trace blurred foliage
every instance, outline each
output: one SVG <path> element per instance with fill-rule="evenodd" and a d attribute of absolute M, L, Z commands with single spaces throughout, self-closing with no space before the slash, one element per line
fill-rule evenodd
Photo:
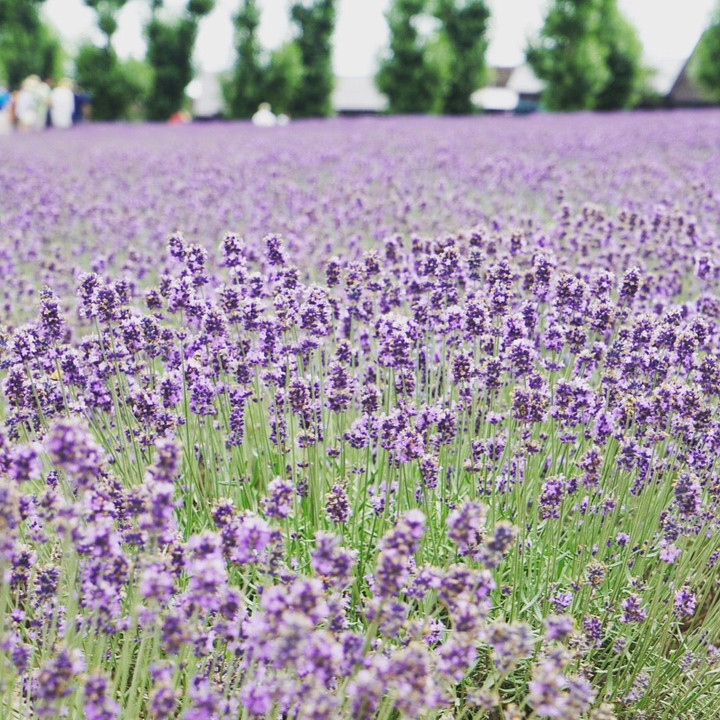
<path fill-rule="evenodd" d="M 375 79 L 378 89 L 387 96 L 389 113 L 420 113 L 431 112 L 437 109 L 438 100 L 442 95 L 443 68 L 449 70 L 450 63 L 448 49 L 442 42 L 422 35 L 418 29 L 418 22 L 428 8 L 425 0 L 393 0 L 386 14 L 390 34 L 389 53 L 381 62 Z"/>
<path fill-rule="evenodd" d="M 487 80 L 487 68 L 485 58 L 487 47 L 486 35 L 490 12 L 483 0 L 437 0 L 435 14 L 442 24 L 441 33 L 446 45 L 448 56 L 447 74 L 442 90 L 441 111 L 446 114 L 470 114 L 475 110 L 470 96 Z"/>
<path fill-rule="evenodd" d="M 97 15 L 97 22 L 99 30 L 105 35 L 107 45 L 110 47 L 112 36 L 117 29 L 117 22 L 116 17 L 117 13 L 128 0 L 84 0 L 85 4 L 90 8 L 94 9 Z"/>
<path fill-rule="evenodd" d="M 231 117 L 248 118 L 254 114 L 261 102 L 269 102 L 276 113 L 290 112 L 292 103 L 299 90 L 303 75 L 302 58 L 298 44 L 294 41 L 287 42 L 268 54 L 264 53 L 256 33 L 260 23 L 260 14 L 256 0 L 245 0 L 235 18 L 237 58 L 232 76 L 224 88 Z"/>
<path fill-rule="evenodd" d="M 637 99 L 641 89 L 643 72 L 640 63 L 642 48 L 635 30 L 619 11 L 616 0 L 553 0 L 545 19 L 539 38 L 528 47 L 527 57 L 536 74 L 547 83 L 543 98 L 546 107 L 551 110 L 614 109 L 631 106 Z"/>
<path fill-rule="evenodd" d="M 302 60 L 299 47 L 295 41 L 285 43 L 268 54 L 264 53 L 256 34 L 260 23 L 260 14 L 256 0 L 245 0 L 235 18 L 237 58 L 232 76 L 223 88 L 231 117 L 242 118 L 252 117 L 261 102 L 269 102 L 276 113 L 288 112 L 302 80 L 303 74 Z"/>
<path fill-rule="evenodd" d="M 292 97 L 289 110 L 291 114 L 298 117 L 326 116 L 332 113 L 331 96 L 334 84 L 334 77 L 332 65 L 332 38 L 335 22 L 335 0 L 313 0 L 309 2 L 296 2 L 291 7 L 291 20 L 296 25 L 298 32 L 295 42 L 301 59 L 301 73 L 299 83 Z"/>
<path fill-rule="evenodd" d="M 649 72 L 642 66 L 642 45 L 635 28 L 619 10 L 617 6 L 617 0 L 605 0 L 602 15 L 603 19 L 600 29 L 600 37 L 607 49 L 605 61 L 609 74 L 608 80 L 595 99 L 594 108 L 601 110 L 612 110 L 632 107 L 640 100 Z"/>
<path fill-rule="evenodd" d="M 609 73 L 605 60 L 606 51 L 597 33 L 601 22 L 601 0 L 553 0 L 541 30 L 539 39 L 528 48 L 527 57 L 537 76 L 547 83 L 542 99 L 549 110 L 574 110 L 591 108 L 596 97 L 608 83 Z"/>
<path fill-rule="evenodd" d="M 263 84 L 263 100 L 269 102 L 276 113 L 291 113 L 291 103 L 298 92 L 303 78 L 303 70 L 301 54 L 298 45 L 294 42 L 287 42 L 271 52 L 266 66 Z"/>
<path fill-rule="evenodd" d="M 720 102 L 720 4 L 719 2 L 710 24 L 701 37 L 692 59 L 690 66 L 691 77 L 698 83 L 709 100 Z"/>
<path fill-rule="evenodd" d="M 185 89 L 192 79 L 193 73 L 191 57 L 197 31 L 197 20 L 189 14 L 170 21 L 164 21 L 154 17 L 147 26 L 148 47 L 147 59 L 153 70 L 152 90 L 148 98 L 146 109 L 148 120 L 166 120 L 183 107 L 185 100 Z"/>
<path fill-rule="evenodd" d="M 75 60 L 76 69 L 75 80 L 90 97 L 93 119 L 103 121 L 122 119 L 136 119 L 140 114 L 139 110 L 147 97 L 150 80 L 147 66 L 140 60 L 120 61 L 111 46 L 98 47 L 91 43 L 85 43 L 79 50 Z"/>
<path fill-rule="evenodd" d="M 231 116 L 239 118 L 250 118 L 260 104 L 264 99 L 264 68 L 262 62 L 262 49 L 257 36 L 257 31 L 260 24 L 260 14 L 256 0 L 244 0 L 234 19 L 235 29 L 235 40 L 237 56 L 232 78 L 225 88 L 225 93 Z"/>
<path fill-rule="evenodd" d="M 42 78 L 57 77 L 62 69 L 63 54 L 60 42 L 53 30 L 40 18 L 39 7 L 40 3 L 32 0 L 0 0 L 0 80 L 6 81 L 11 88 L 17 88 L 28 75 L 35 74 Z"/>
<path fill-rule="evenodd" d="M 437 112 L 448 114 L 469 114 L 475 110 L 470 97 L 486 81 L 487 69 L 485 59 L 487 44 L 486 33 L 490 12 L 483 0 L 395 0 L 386 14 L 390 35 L 389 53 L 381 62 L 376 78 L 377 87 L 389 97 L 389 112 L 410 113 Z M 420 32 L 423 26 L 427 27 L 426 32 Z"/>
<path fill-rule="evenodd" d="M 153 5 L 153 15 L 146 29 L 148 42 L 147 59 L 153 70 L 153 79 L 151 91 L 147 101 L 146 109 L 148 120 L 166 120 L 177 111 L 183 108 L 186 102 L 185 89 L 193 78 L 192 55 L 197 34 L 199 20 L 213 9 L 213 0 L 189 0 L 186 10 L 181 16 L 168 20 L 162 19 L 159 14 L 160 5 L 157 1 Z"/>
<path fill-rule="evenodd" d="M 123 75 L 127 78 L 133 90 L 131 102 L 125 114 L 126 118 L 130 120 L 143 120 L 146 116 L 146 107 L 147 101 L 152 91 L 154 74 L 152 68 L 146 59 L 131 58 L 121 60 L 120 64 Z"/>
<path fill-rule="evenodd" d="M 84 43 L 79 49 L 75 59 L 75 80 L 90 97 L 92 117 L 96 120 L 105 121 L 128 119 L 132 116 L 132 107 L 144 99 L 142 82 L 136 79 L 132 73 L 132 68 L 119 60 L 112 44 L 112 37 L 117 29 L 117 14 L 127 0 L 84 0 L 85 4 L 96 12 L 98 28 L 105 37 L 104 46 L 99 47 L 89 42 Z"/>

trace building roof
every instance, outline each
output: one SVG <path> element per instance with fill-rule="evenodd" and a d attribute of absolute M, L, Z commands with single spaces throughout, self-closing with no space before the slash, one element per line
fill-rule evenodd
<path fill-rule="evenodd" d="M 700 88 L 690 75 L 689 68 L 691 57 L 685 63 L 670 90 L 668 97 L 671 104 L 682 106 L 694 106 L 710 104 Z"/>
<path fill-rule="evenodd" d="M 373 78 L 369 76 L 354 77 L 344 76 L 335 77 L 335 85 L 332 95 L 332 107 L 337 112 L 384 112 L 387 107 L 387 98 L 377 90 Z"/>
<path fill-rule="evenodd" d="M 502 88 L 506 87 L 507 83 L 511 76 L 515 68 L 513 67 L 497 66 L 490 68 L 490 82 L 488 83 L 488 87 L 493 87 Z"/>
<path fill-rule="evenodd" d="M 687 58 L 668 57 L 648 58 L 648 65 L 651 70 L 649 81 L 650 87 L 661 96 L 665 97 L 669 95 L 678 78 L 681 74 L 687 62 Z"/>
<path fill-rule="evenodd" d="M 474 92 L 471 99 L 474 104 L 489 111 L 507 111 L 516 109 L 521 98 L 527 99 L 529 95 L 538 99 L 545 86 L 544 82 L 537 78 L 530 66 L 526 63 L 515 67 L 491 67 L 491 81 L 487 86 L 480 88 Z"/>

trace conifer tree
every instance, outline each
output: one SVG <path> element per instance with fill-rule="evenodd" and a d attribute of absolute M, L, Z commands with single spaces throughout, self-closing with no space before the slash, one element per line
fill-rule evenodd
<path fill-rule="evenodd" d="M 709 25 L 701 37 L 694 55 L 691 66 L 692 75 L 706 93 L 709 99 L 720 102 L 720 2 L 717 7 Z"/>
<path fill-rule="evenodd" d="M 553 0 L 538 39 L 528 47 L 528 59 L 537 75 L 547 83 L 543 96 L 544 104 L 551 110 L 612 109 L 630 106 L 637 97 L 642 79 L 642 69 L 640 64 L 641 46 L 635 30 L 618 9 L 616 0 Z"/>
<path fill-rule="evenodd" d="M 257 0 L 243 0 L 240 8 L 234 19 L 237 58 L 228 92 L 231 115 L 238 118 L 249 118 L 255 112 L 260 102 L 264 101 L 264 70 L 261 56 L 262 50 L 256 33 L 260 23 L 260 12 L 257 6 Z"/>
<path fill-rule="evenodd" d="M 313 0 L 309 2 L 295 2 L 291 9 L 291 20 L 296 25 L 298 32 L 295 42 L 298 49 L 302 67 L 300 79 L 292 100 L 290 110 L 292 115 L 299 117 L 326 116 L 332 112 L 331 97 L 334 84 L 334 78 L 332 66 L 332 39 L 335 23 L 335 0 Z"/>
<path fill-rule="evenodd" d="M 185 98 L 185 89 L 192 79 L 192 56 L 200 19 L 209 13 L 213 8 L 214 0 L 188 0 L 185 10 L 179 17 L 168 19 L 161 18 L 162 0 L 152 0 L 152 16 L 146 30 L 148 41 L 147 59 L 153 69 L 153 80 L 152 87 L 147 103 L 147 117 L 152 120 L 166 120 L 174 113 L 182 108 Z"/>
<path fill-rule="evenodd" d="M 485 59 L 487 44 L 486 32 L 490 13 L 484 0 L 437 0 L 435 13 L 442 25 L 441 31 L 446 44 L 448 58 L 447 75 L 443 86 L 441 111 L 446 114 L 468 114 L 474 111 L 471 95 L 485 83 L 487 69 Z"/>
<path fill-rule="evenodd" d="M 376 76 L 377 88 L 388 97 L 388 110 L 392 113 L 425 113 L 435 110 L 442 93 L 440 68 L 431 60 L 429 52 L 429 39 L 422 36 L 418 29 L 418 20 L 427 10 L 426 0 L 393 0 L 386 14 L 390 34 L 389 53 L 382 61 Z"/>

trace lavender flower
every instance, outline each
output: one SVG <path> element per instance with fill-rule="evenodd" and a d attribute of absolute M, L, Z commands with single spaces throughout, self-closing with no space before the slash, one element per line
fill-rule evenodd
<path fill-rule="evenodd" d="M 647 610 L 641 606 L 641 598 L 635 594 L 631 594 L 621 602 L 623 613 L 620 620 L 625 623 L 639 623 L 645 620 L 647 616 Z"/>

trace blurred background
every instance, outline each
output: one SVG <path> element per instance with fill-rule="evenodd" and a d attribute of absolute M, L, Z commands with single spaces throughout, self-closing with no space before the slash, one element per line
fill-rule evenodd
<path fill-rule="evenodd" d="M 191 119 L 254 118 L 257 124 L 284 124 L 290 119 L 338 114 L 427 113 L 461 115 L 477 112 L 528 112 L 708 106 L 720 102 L 720 0 L 367 0 L 0 0 L 0 132 L 72 126 L 86 121 L 139 120 L 186 122 Z"/>

